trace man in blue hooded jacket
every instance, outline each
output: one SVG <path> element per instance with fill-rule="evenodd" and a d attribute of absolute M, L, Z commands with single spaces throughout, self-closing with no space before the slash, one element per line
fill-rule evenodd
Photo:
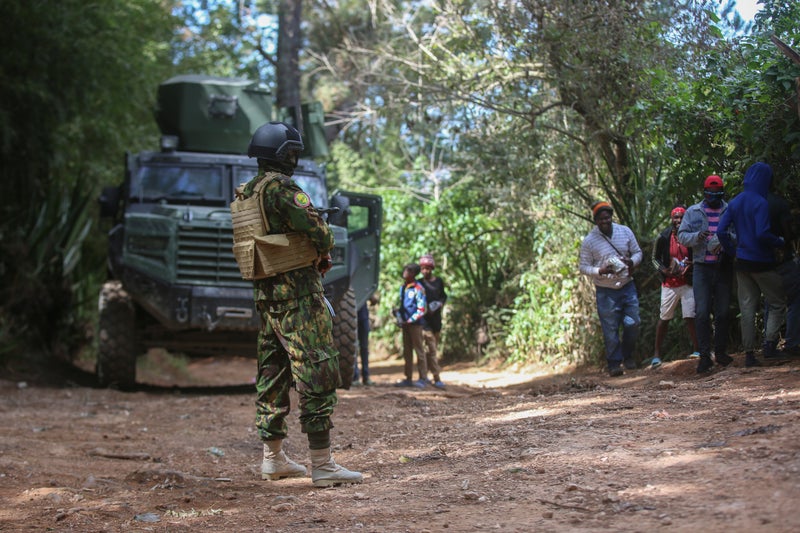
<path fill-rule="evenodd" d="M 775 250 L 784 247 L 784 239 L 771 232 L 769 206 L 766 198 L 772 181 L 772 169 L 768 164 L 760 162 L 749 167 L 744 176 L 743 191 L 731 200 L 726 211 L 722 214 L 718 230 L 719 239 L 725 251 L 736 256 L 735 266 L 738 288 L 737 293 L 741 316 L 740 324 L 743 344 L 746 354 L 745 367 L 759 366 L 760 362 L 755 357 L 755 350 L 758 345 L 755 320 L 762 293 L 768 303 L 768 316 L 765 335 L 767 346 L 775 346 L 785 314 L 786 300 L 782 284 L 782 279 L 776 268 L 777 264 Z M 731 235 L 731 225 L 735 228 L 735 241 Z"/>

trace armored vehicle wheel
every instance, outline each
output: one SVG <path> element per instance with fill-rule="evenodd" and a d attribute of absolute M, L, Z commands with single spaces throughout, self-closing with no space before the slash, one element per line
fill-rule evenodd
<path fill-rule="evenodd" d="M 135 384 L 136 370 L 137 343 L 135 336 L 135 309 L 132 300 L 119 281 L 109 281 L 103 285 L 99 299 L 98 349 L 96 367 L 96 373 L 98 381 L 101 386 L 113 386 L 122 389 L 130 388 Z"/>
<path fill-rule="evenodd" d="M 335 313 L 333 320 L 333 332 L 334 342 L 340 354 L 339 361 L 342 388 L 349 389 L 352 383 L 357 345 L 357 317 L 355 305 L 355 292 L 351 286 L 337 301 L 332 302 Z"/>

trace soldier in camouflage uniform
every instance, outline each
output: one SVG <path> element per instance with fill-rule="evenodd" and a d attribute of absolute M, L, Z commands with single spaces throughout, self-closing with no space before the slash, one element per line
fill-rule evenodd
<path fill-rule="evenodd" d="M 312 481 L 315 486 L 330 486 L 345 483 L 361 483 L 362 477 L 360 473 L 347 470 L 334 462 L 330 450 L 331 415 L 337 402 L 336 388 L 340 385 L 338 353 L 333 344 L 331 315 L 323 296 L 322 275 L 330 269 L 330 252 L 334 244 L 333 236 L 327 224 L 311 203 L 310 198 L 291 178 L 303 146 L 299 131 L 285 123 L 271 122 L 256 129 L 248 149 L 248 156 L 258 158 L 259 174 L 244 186 L 244 197 L 251 196 L 256 185 L 263 180 L 270 180 L 261 191 L 263 213 L 269 225 L 268 234 L 297 232 L 306 235 L 316 249 L 317 257 L 313 264 L 254 281 L 254 299 L 262 324 L 258 337 L 257 417 L 256 424 L 259 435 L 264 442 L 262 478 L 272 480 L 306 475 L 306 468 L 287 458 L 280 445 L 287 434 L 286 418 L 290 409 L 289 388 L 294 385 L 299 395 L 300 420 L 302 431 L 307 434 L 312 464 Z"/>

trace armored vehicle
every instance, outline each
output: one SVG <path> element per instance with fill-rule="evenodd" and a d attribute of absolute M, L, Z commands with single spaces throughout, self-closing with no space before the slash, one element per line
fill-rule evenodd
<path fill-rule="evenodd" d="M 108 278 L 99 295 L 97 378 L 102 385 L 129 389 L 136 381 L 136 358 L 150 348 L 159 347 L 189 355 L 255 355 L 259 318 L 254 308 L 252 282 L 243 280 L 234 257 L 230 208 L 235 188 L 257 174 L 257 162 L 245 155 L 252 132 L 271 119 L 295 122 L 273 109 L 270 92 L 249 80 L 180 75 L 159 85 L 156 119 L 162 134 L 161 150 L 126 154 L 124 181 L 118 186 L 104 188 L 99 200 L 101 215 L 114 221 L 108 235 Z M 320 104 L 302 105 L 302 131 L 306 150 L 293 177 L 311 197 L 315 207 L 326 212 L 337 245 L 332 252 L 333 266 L 323 279 L 326 295 L 334 310 L 334 338 L 341 355 L 343 386 L 349 387 L 357 345 L 356 312 L 377 288 L 382 205 L 380 196 L 338 192 L 329 197 L 324 171 L 311 158 L 327 154 Z"/>

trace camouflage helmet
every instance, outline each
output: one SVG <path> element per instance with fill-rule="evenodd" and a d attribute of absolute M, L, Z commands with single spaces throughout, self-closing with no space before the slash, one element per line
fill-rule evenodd
<path fill-rule="evenodd" d="M 248 147 L 247 156 L 278 162 L 284 162 L 303 151 L 304 147 L 300 133 L 292 126 L 283 122 L 270 122 L 258 128 L 254 133 Z"/>

